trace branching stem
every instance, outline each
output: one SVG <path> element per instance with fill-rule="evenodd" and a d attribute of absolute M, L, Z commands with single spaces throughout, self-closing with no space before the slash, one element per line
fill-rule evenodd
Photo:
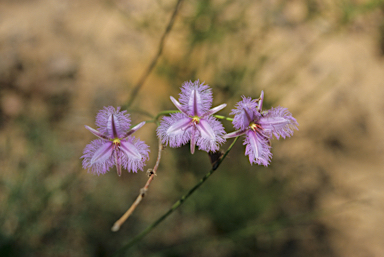
<path fill-rule="evenodd" d="M 186 200 L 196 191 L 214 172 L 219 166 L 226 157 L 236 142 L 238 138 L 237 136 L 224 154 L 222 158 L 218 161 L 217 165 L 208 172 L 193 188 L 188 191 L 188 193 L 183 196 L 164 214 L 135 237 L 129 242 L 114 254 L 114 256 L 119 256 L 142 239 L 145 236 L 150 232 L 174 211 Z"/>
<path fill-rule="evenodd" d="M 133 204 L 131 206 L 124 214 L 120 219 L 116 221 L 111 229 L 113 232 L 117 232 L 119 230 L 121 226 L 129 217 L 140 203 L 145 196 L 146 192 L 147 192 L 150 184 L 156 175 L 157 170 L 159 166 L 161 157 L 161 153 L 163 149 L 163 145 L 162 144 L 161 139 L 159 139 L 159 143 L 157 160 L 155 165 L 153 169 L 149 169 L 147 172 L 149 177 L 144 187 L 140 189 L 140 193 Z"/>

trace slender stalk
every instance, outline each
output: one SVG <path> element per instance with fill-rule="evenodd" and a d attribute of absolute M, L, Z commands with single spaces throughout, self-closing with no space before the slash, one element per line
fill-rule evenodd
<path fill-rule="evenodd" d="M 157 160 L 155 165 L 153 169 L 150 169 L 146 172 L 148 172 L 149 177 L 144 187 L 140 189 L 140 193 L 133 204 L 131 206 L 123 215 L 120 219 L 116 221 L 111 229 L 113 232 L 117 232 L 120 228 L 121 226 L 129 217 L 140 203 L 143 198 L 144 198 L 146 193 L 148 190 L 150 184 L 156 175 L 157 169 L 158 169 L 161 157 L 161 153 L 163 149 L 161 139 L 159 139 L 159 143 Z"/>
<path fill-rule="evenodd" d="M 217 115 L 213 115 L 215 118 L 222 119 L 230 121 L 233 121 L 233 118 L 225 117 L 227 116 Z"/>
<path fill-rule="evenodd" d="M 152 119 L 145 122 L 148 123 L 157 123 L 160 116 L 166 115 L 168 114 L 181 112 L 178 110 L 166 110 L 161 112 L 160 112 Z"/>
<path fill-rule="evenodd" d="M 126 106 L 128 108 L 130 107 L 139 91 L 152 71 L 156 65 L 158 60 L 162 54 L 166 37 L 167 37 L 172 29 L 173 25 L 179 9 L 182 2 L 182 0 L 178 0 L 176 4 L 170 20 L 161 38 L 159 43 L 158 50 L 152 61 L 132 91 L 131 96 Z"/>
<path fill-rule="evenodd" d="M 222 158 L 218 161 L 217 165 L 208 172 L 192 189 L 190 189 L 188 193 L 183 196 L 164 214 L 158 219 L 150 225 L 139 234 L 136 236 L 129 242 L 114 254 L 113 256 L 119 256 L 125 252 L 127 250 L 138 242 L 164 220 L 173 212 L 186 200 L 210 177 L 219 166 L 226 157 L 236 142 L 238 138 L 237 136 L 224 154 Z"/>
<path fill-rule="evenodd" d="M 159 117 L 165 115 L 173 113 L 178 113 L 181 111 L 177 110 L 164 110 L 166 111 L 159 112 L 153 119 L 145 121 L 147 122 L 145 123 L 150 123 L 154 122 L 154 123 L 158 121 Z M 228 117 L 220 115 L 212 115 L 216 118 L 230 121 L 233 121 L 233 118 Z"/>

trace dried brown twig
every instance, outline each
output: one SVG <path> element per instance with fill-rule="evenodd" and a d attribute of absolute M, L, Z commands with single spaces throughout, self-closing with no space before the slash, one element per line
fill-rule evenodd
<path fill-rule="evenodd" d="M 148 168 L 147 173 L 149 177 L 144 187 L 140 189 L 140 193 L 133 204 L 131 206 L 123 215 L 120 219 L 116 221 L 111 229 L 113 232 L 117 232 L 125 221 L 126 221 L 140 203 L 145 196 L 145 195 L 148 190 L 150 184 L 156 175 L 157 169 L 158 169 L 161 157 L 161 153 L 163 149 L 162 143 L 160 138 L 159 140 L 158 154 L 157 158 L 156 163 L 153 169 L 149 169 Z"/>

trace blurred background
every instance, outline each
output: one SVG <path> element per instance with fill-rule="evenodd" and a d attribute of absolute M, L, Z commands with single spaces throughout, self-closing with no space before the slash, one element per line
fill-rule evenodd
<path fill-rule="evenodd" d="M 166 148 L 157 175 L 146 197 L 118 233 L 111 232 L 111 226 L 131 205 L 147 178 L 145 171 L 135 174 L 126 172 L 119 178 L 114 169 L 99 177 L 82 169 L 80 157 L 85 145 L 95 138 L 83 125 L 94 126 L 95 116 L 103 106 L 128 106 L 134 125 L 161 111 L 174 108 L 168 96 L 178 97 L 183 81 L 199 79 L 212 87 L 215 106 L 225 102 L 229 105 L 218 114 L 227 115 L 243 94 L 257 99 L 263 89 L 265 93 L 265 107 L 286 106 L 301 125 L 291 138 L 272 142 L 273 159 L 269 167 L 250 165 L 241 141 L 237 143 L 215 174 L 179 209 L 128 252 L 126 256 L 376 256 L 384 255 L 384 0 L 206 0 L 202 1 L 140 0 L 0 0 L 0 256 L 110 256 L 166 211 L 211 168 L 206 152 L 198 151 L 192 156 L 189 152 L 189 145 L 178 149 Z M 151 122 L 134 134 L 151 145 L 151 153 L 146 168 L 153 167 L 157 153 L 156 126 Z M 230 122 L 222 121 L 228 132 L 233 130 Z M 230 140 L 221 147 L 227 149 Z"/>

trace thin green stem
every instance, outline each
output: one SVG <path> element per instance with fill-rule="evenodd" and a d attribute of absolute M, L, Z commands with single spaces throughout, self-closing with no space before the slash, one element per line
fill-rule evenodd
<path fill-rule="evenodd" d="M 225 119 L 223 120 L 233 121 L 233 118 L 230 118 L 225 116 L 219 115 L 212 115 L 215 117 L 219 119 Z"/>
<path fill-rule="evenodd" d="M 153 119 L 145 121 L 147 122 L 145 123 L 157 123 L 160 116 L 166 115 L 168 114 L 181 112 L 178 110 L 167 110 L 165 111 L 159 112 Z"/>
<path fill-rule="evenodd" d="M 156 123 L 158 121 L 159 117 L 165 115 L 173 113 L 178 113 L 181 111 L 177 110 L 167 110 L 160 112 L 152 119 L 151 120 L 147 120 L 146 123 Z M 220 115 L 212 115 L 215 117 L 219 119 L 227 120 L 229 121 L 233 121 L 233 118 L 228 117 Z"/>
<path fill-rule="evenodd" d="M 129 242 L 114 254 L 113 256 L 119 256 L 122 254 L 138 242 L 164 220 L 173 212 L 179 207 L 205 182 L 214 172 L 220 165 L 226 157 L 236 142 L 238 138 L 237 136 L 224 154 L 222 158 L 218 161 L 217 165 L 210 170 L 193 188 L 189 190 L 189 192 L 180 198 L 167 212 L 136 236 Z"/>

